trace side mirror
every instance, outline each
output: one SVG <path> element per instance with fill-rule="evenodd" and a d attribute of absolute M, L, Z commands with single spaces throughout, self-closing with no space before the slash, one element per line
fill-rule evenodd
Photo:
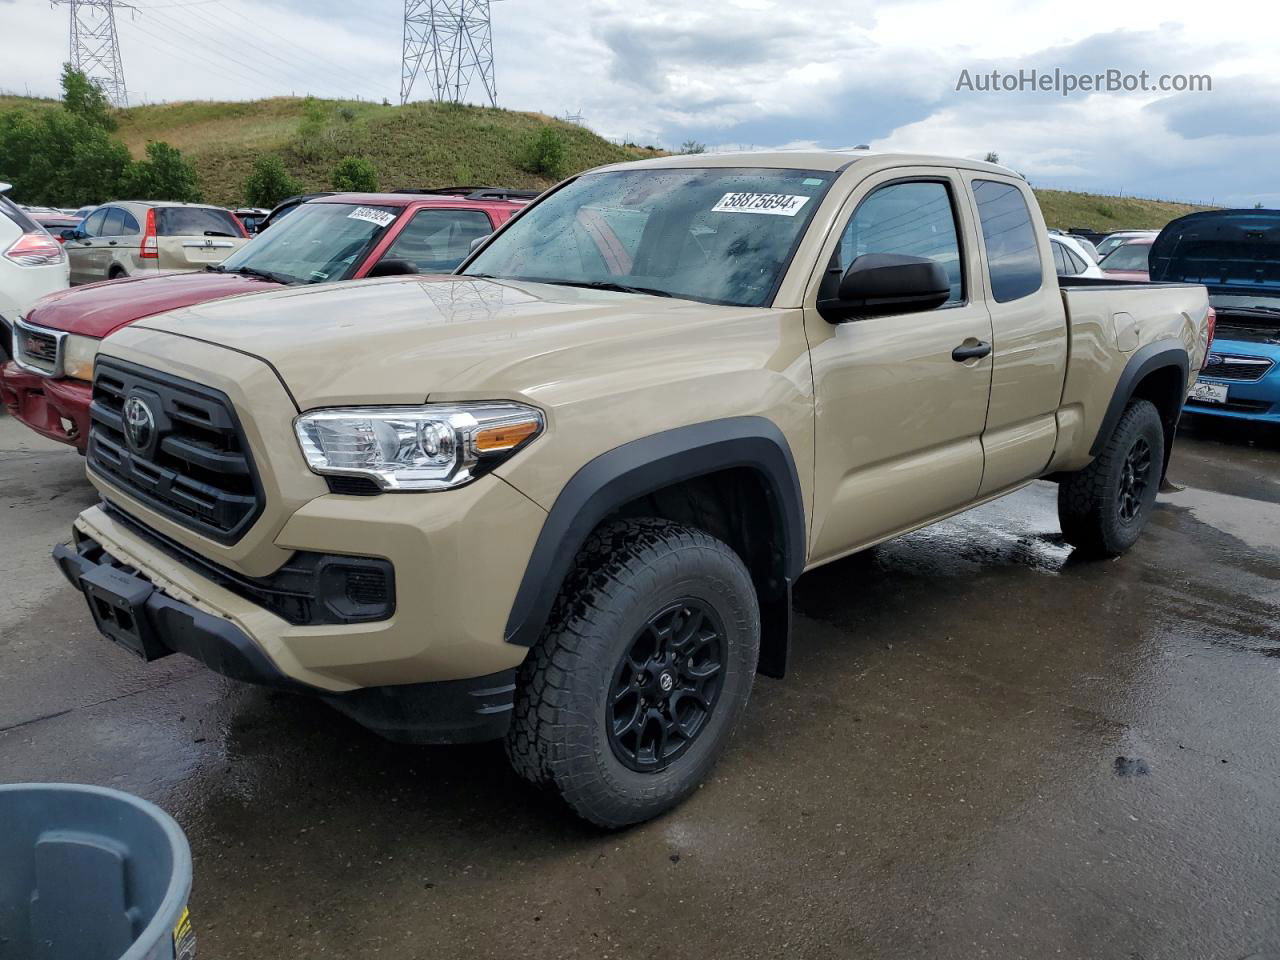
<path fill-rule="evenodd" d="M 411 275 L 419 273 L 417 266 L 413 262 L 403 259 L 394 259 L 381 260 L 370 269 L 366 276 L 370 278 L 389 276 Z"/>
<path fill-rule="evenodd" d="M 829 322 L 838 323 L 858 318 L 933 310 L 947 301 L 951 291 L 949 279 L 943 266 L 932 259 L 896 254 L 865 254 L 856 258 L 840 279 L 835 295 L 819 299 L 818 310 Z"/>
<path fill-rule="evenodd" d="M 69 228 L 61 230 L 60 237 L 64 240 L 73 240 L 78 239 L 83 235 L 78 228 Z"/>
<path fill-rule="evenodd" d="M 477 237 L 469 243 L 469 253 L 476 251 L 479 247 L 482 244 L 487 240 L 489 235 Z"/>

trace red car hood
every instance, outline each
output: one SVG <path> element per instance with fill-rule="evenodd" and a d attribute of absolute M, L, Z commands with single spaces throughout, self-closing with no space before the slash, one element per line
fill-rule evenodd
<path fill-rule="evenodd" d="M 171 310 L 209 301 L 279 288 L 279 284 L 263 279 L 227 273 L 205 272 L 167 272 L 144 277 L 136 277 L 85 285 L 58 292 L 41 299 L 28 313 L 25 319 L 32 324 L 100 339 L 134 321 Z"/>

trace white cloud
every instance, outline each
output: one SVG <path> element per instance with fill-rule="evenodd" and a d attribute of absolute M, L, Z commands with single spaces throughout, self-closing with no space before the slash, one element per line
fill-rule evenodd
<path fill-rule="evenodd" d="M 806 141 L 828 146 L 862 143 L 975 156 L 991 150 L 1039 183 L 1204 199 L 1265 200 L 1270 166 L 1248 159 L 1273 148 L 1272 133 L 1255 133 L 1280 99 L 1271 85 L 1277 12 L 1242 0 L 1147 0 L 1062 2 L 999 0 L 978 6 L 942 0 L 733 0 L 695 5 L 679 0 L 510 0 L 492 5 L 500 104 L 558 114 L 581 112 L 589 126 L 609 137 L 669 145 L 691 137 L 710 143 L 777 144 Z M 137 0 L 140 16 L 119 15 L 128 87 L 148 99 L 243 98 L 294 93 L 398 98 L 401 0 L 377 0 L 355 7 L 343 0 Z M 1215 92 L 1174 98 L 1125 94 L 1059 98 L 1021 94 L 959 95 L 954 88 L 960 69 L 1027 67 L 1213 73 Z M 7 55 L 0 62 L 0 89 L 53 94 L 66 46 L 66 11 L 37 0 L 0 3 Z"/>

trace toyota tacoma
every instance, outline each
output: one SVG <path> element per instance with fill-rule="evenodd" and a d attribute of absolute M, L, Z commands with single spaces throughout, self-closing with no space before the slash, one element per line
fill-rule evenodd
<path fill-rule="evenodd" d="M 1083 553 L 1114 557 L 1132 546 L 1150 517 L 1184 400 L 1206 353 L 1208 302 L 1203 286 L 1057 279 L 1044 222 L 1026 181 L 998 165 L 926 156 L 782 152 L 669 157 L 595 169 L 566 181 L 514 216 L 447 277 L 391 277 L 257 294 L 145 317 L 102 342 L 94 374 L 86 468 L 103 501 L 81 514 L 55 560 L 84 594 L 100 632 L 147 660 L 180 651 L 233 678 L 316 695 L 385 737 L 423 743 L 504 738 L 513 767 L 594 823 L 613 828 L 652 818 L 697 789 L 727 745 L 757 673 L 781 678 L 789 656 L 792 584 L 806 571 L 1043 479 L 1056 482 L 1063 537 Z"/>

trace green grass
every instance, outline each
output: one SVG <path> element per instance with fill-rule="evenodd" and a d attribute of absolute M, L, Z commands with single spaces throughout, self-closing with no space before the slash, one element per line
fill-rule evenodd
<path fill-rule="evenodd" d="M 330 173 L 342 156 L 367 156 L 375 166 L 382 189 L 449 186 L 462 183 L 534 188 L 550 186 L 554 178 L 522 170 L 521 159 L 527 140 L 547 125 L 557 130 L 565 142 L 565 174 L 601 164 L 631 160 L 656 154 L 654 149 L 616 145 L 579 126 L 538 114 L 452 104 L 415 103 L 402 107 L 359 101 L 276 98 L 245 102 L 190 102 L 134 107 L 117 111 L 118 134 L 135 156 L 141 157 L 149 140 L 165 140 L 182 151 L 195 165 L 206 201 L 232 205 L 243 203 L 243 187 L 255 157 L 263 153 L 279 153 L 287 169 L 310 190 L 328 189 Z M 0 97 L 0 108 L 50 102 Z"/>
<path fill-rule="evenodd" d="M 1034 190 L 1048 226 L 1063 229 L 1085 227 L 1104 232 L 1119 229 L 1158 229 L 1174 218 L 1209 207 L 1172 202 L 1041 189 Z"/>
<path fill-rule="evenodd" d="M 530 188 L 549 187 L 554 178 L 525 171 L 520 163 L 526 142 L 547 125 L 557 130 L 565 142 L 565 174 L 602 164 L 654 156 L 656 149 L 611 143 L 582 127 L 539 114 L 471 106 L 421 102 L 401 107 L 358 101 L 274 98 L 239 102 L 196 101 L 134 107 L 117 111 L 118 134 L 136 157 L 142 157 L 148 140 L 164 140 L 181 150 L 195 165 L 206 200 L 234 206 L 243 202 L 243 187 L 255 157 L 264 152 L 279 153 L 287 169 L 310 190 L 328 189 L 331 169 L 345 155 L 363 155 L 373 161 L 382 188 L 433 187 L 468 183 Z M 1057 228 L 1086 227 L 1100 230 L 1161 227 L 1171 219 L 1204 207 L 1169 202 L 1040 189 L 1036 191 L 1048 226 Z M 0 110 L 20 107 L 43 109 L 56 106 L 59 101 L 0 94 Z"/>

